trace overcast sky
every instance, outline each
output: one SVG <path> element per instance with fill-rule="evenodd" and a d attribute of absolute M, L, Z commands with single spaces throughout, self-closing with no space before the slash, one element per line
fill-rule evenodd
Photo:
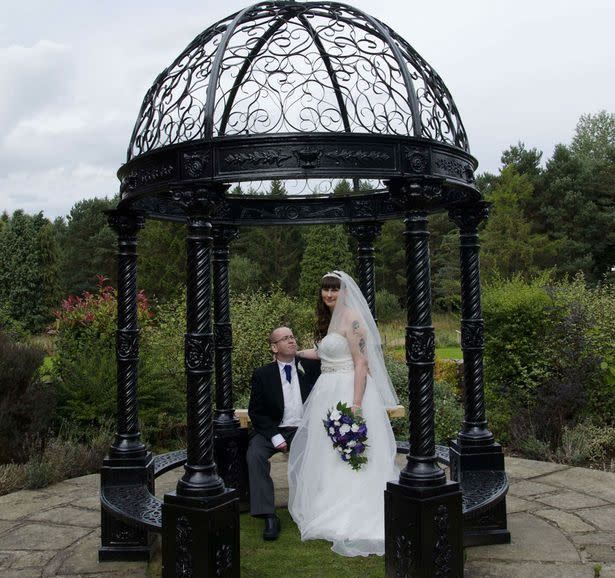
<path fill-rule="evenodd" d="M 240 0 L 1 0 L 0 33 L 0 212 L 21 208 L 30 213 L 41 211 L 50 218 L 66 215 L 77 200 L 94 196 L 111 196 L 119 190 L 115 172 L 126 159 L 126 150 L 142 98 L 154 79 L 197 34 L 223 17 L 251 3 Z M 498 171 L 501 151 L 520 140 L 550 156 L 556 143 L 569 143 L 580 114 L 615 110 L 615 0 L 422 0 L 355 0 L 348 2 L 387 23 L 401 35 L 438 71 L 455 99 L 470 139 L 471 151 L 480 161 L 479 171 Z"/>

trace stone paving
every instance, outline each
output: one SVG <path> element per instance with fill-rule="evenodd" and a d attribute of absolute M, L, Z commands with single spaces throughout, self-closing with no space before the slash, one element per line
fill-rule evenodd
<path fill-rule="evenodd" d="M 543 462 L 507 458 L 507 469 L 512 481 L 507 503 L 512 543 L 507 545 L 486 546 L 467 549 L 465 577 L 471 578 L 615 578 L 615 474 Z M 66 481 L 42 490 L 18 492 L 0 497 L 0 578 L 155 578 L 159 564 L 106 562 L 97 562 L 100 517 L 98 495 L 98 475 L 91 475 Z M 285 459 L 281 456 L 274 460 L 272 471 L 276 482 L 278 506 L 285 505 L 287 498 Z M 178 470 L 157 479 L 157 490 L 160 495 L 174 487 Z"/>

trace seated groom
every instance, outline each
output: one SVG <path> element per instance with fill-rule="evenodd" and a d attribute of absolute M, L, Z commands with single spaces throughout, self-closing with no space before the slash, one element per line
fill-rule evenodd
<path fill-rule="evenodd" d="M 252 516 L 264 518 L 265 522 L 263 536 L 264 540 L 276 540 L 280 531 L 280 520 L 275 514 L 274 491 L 273 481 L 270 475 L 270 459 L 275 452 L 287 452 L 303 415 L 303 405 L 320 373 L 320 361 L 296 358 L 297 348 L 296 340 L 289 327 L 278 327 L 269 334 L 270 347 L 276 361 L 258 368 L 254 371 L 251 384 L 251 394 L 249 404 L 249 415 L 253 426 L 254 434 L 249 443 L 247 459 L 250 487 L 250 512 Z"/>

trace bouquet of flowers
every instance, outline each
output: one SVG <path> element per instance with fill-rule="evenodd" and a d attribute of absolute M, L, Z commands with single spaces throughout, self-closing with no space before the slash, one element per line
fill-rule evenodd
<path fill-rule="evenodd" d="M 358 415 L 352 413 L 351 408 L 341 401 L 337 403 L 336 408 L 328 411 L 323 423 L 328 435 L 332 441 L 334 449 L 339 452 L 342 460 L 350 464 L 353 470 L 359 470 L 363 464 L 367 463 L 367 457 L 363 455 L 367 446 L 367 426 L 364 419 Z"/>

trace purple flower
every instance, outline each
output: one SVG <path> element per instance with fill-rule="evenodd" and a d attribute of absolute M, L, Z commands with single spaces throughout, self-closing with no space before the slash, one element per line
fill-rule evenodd
<path fill-rule="evenodd" d="M 354 449 L 358 455 L 364 451 L 365 447 L 362 443 L 359 442 L 354 448 Z"/>
<path fill-rule="evenodd" d="M 366 424 L 361 424 L 357 433 L 361 435 L 362 436 L 366 435 L 367 431 L 367 428 Z"/>
<path fill-rule="evenodd" d="M 340 421 L 343 423 L 348 424 L 352 424 L 353 422 L 352 418 L 348 416 L 344 415 L 343 415 Z"/>

